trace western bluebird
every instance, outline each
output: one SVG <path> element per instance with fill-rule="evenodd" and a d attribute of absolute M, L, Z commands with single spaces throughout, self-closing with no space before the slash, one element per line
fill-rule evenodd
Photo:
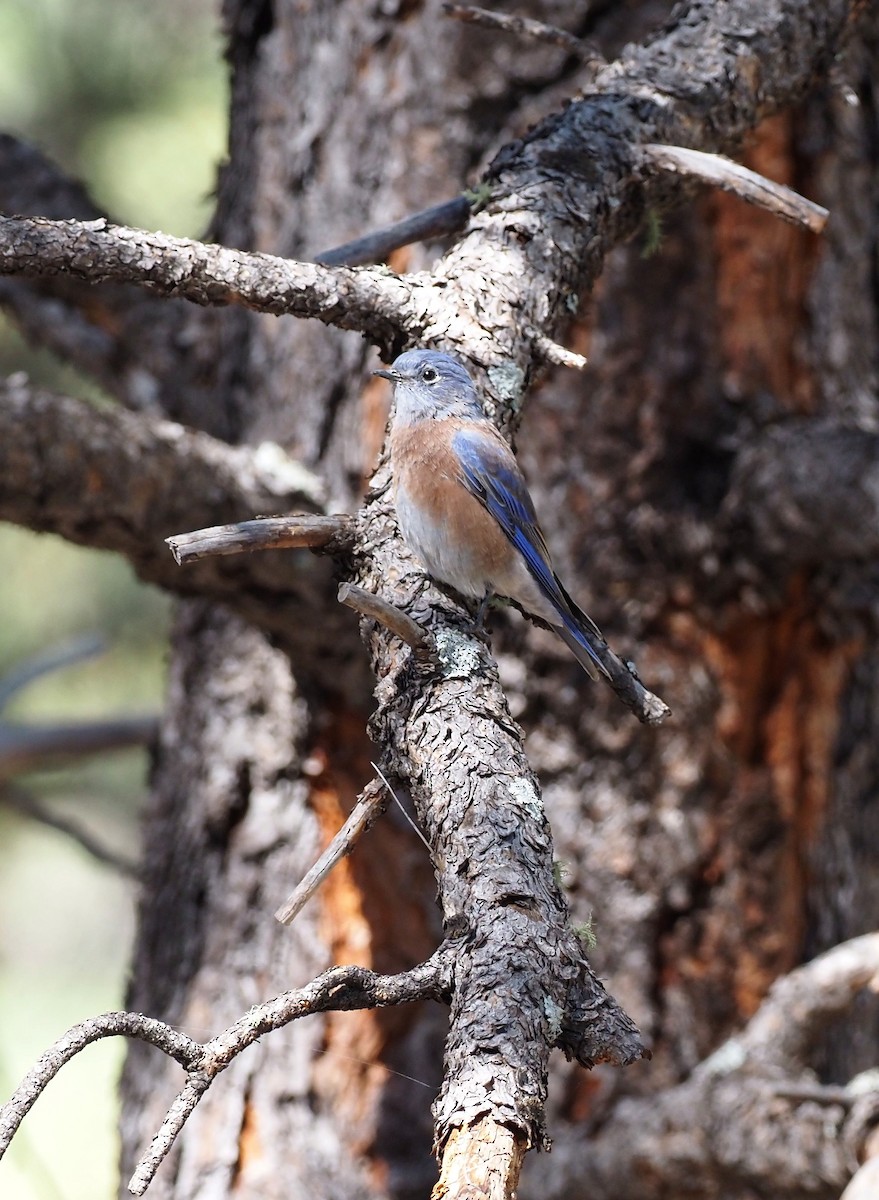
<path fill-rule="evenodd" d="M 549 625 L 560 636 L 592 678 L 609 675 L 592 645 L 606 646 L 605 640 L 592 620 L 575 605 L 556 575 L 522 473 L 509 447 L 484 414 L 471 377 L 457 361 L 445 354 L 427 350 L 411 350 L 398 357 L 389 369 L 375 372 L 396 385 L 390 448 L 398 520 L 404 538 L 433 578 L 452 587 L 463 596 L 480 600 L 479 623 L 492 594 L 508 598 Z"/>

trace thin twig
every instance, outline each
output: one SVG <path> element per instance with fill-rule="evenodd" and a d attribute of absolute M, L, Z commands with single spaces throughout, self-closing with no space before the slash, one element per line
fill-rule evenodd
<path fill-rule="evenodd" d="M 409 616 L 374 593 L 349 583 L 344 583 L 339 587 L 338 598 L 339 602 L 380 623 L 390 630 L 413 649 L 417 655 L 423 658 L 431 658 L 434 653 L 433 640 L 429 633 Z"/>
<path fill-rule="evenodd" d="M 152 1181 L 161 1163 L 169 1152 L 187 1120 L 213 1081 L 213 1077 L 199 1073 L 189 1075 L 185 1084 L 170 1106 L 157 1132 L 141 1158 L 127 1186 L 129 1192 L 136 1196 L 143 1196 Z"/>
<path fill-rule="evenodd" d="M 188 1068 L 188 1081 L 172 1104 L 159 1132 L 137 1166 L 128 1187 L 132 1195 L 143 1195 L 186 1120 L 212 1081 L 245 1049 L 262 1036 L 299 1018 L 319 1012 L 383 1007 L 427 999 L 444 1000 L 450 990 L 445 965 L 446 949 L 441 947 L 424 963 L 395 976 L 380 976 L 362 967 L 339 967 L 331 969 L 305 987 L 254 1007 L 235 1024 L 202 1047 L 199 1064 Z"/>
<path fill-rule="evenodd" d="M 828 210 L 803 197 L 788 187 L 774 182 L 723 156 L 678 146 L 650 143 L 640 147 L 639 156 L 649 170 L 660 170 L 700 180 L 732 193 L 746 201 L 760 207 L 789 222 L 819 233 L 823 230 L 829 217 Z"/>
<path fill-rule="evenodd" d="M 376 771 L 388 792 L 404 817 L 418 837 L 424 845 L 432 859 L 433 853 L 431 846 L 418 826 L 406 809 L 397 795 L 391 786 L 386 776 L 375 762 L 371 762 L 372 767 Z"/>
<path fill-rule="evenodd" d="M 443 3 L 443 10 L 446 15 L 460 21 L 559 46 L 589 61 L 604 62 L 603 56 L 594 45 L 567 31 L 524 16 L 489 10 L 480 7 L 453 3 Z"/>
<path fill-rule="evenodd" d="M 316 263 L 327 267 L 364 265 L 382 262 L 396 249 L 431 238 L 450 235 L 466 228 L 472 209 L 471 201 L 466 195 L 462 195 L 419 212 L 394 224 L 319 254 L 315 258 Z"/>
<path fill-rule="evenodd" d="M 112 868 L 127 877 L 137 879 L 140 871 L 134 862 L 106 846 L 92 835 L 78 823 L 56 813 L 24 790 L 8 783 L 0 787 L 0 804 L 61 833 L 72 840 L 97 861 Z"/>
<path fill-rule="evenodd" d="M 328 515 L 295 514 L 284 517 L 264 517 L 238 523 L 205 528 L 172 536 L 165 539 L 178 565 L 208 557 L 230 555 L 247 552 L 296 548 L 333 548 L 340 551 L 350 545 L 353 534 L 353 519 L 345 514 Z"/>
<path fill-rule="evenodd" d="M 93 1042 L 112 1036 L 124 1036 L 148 1042 L 176 1060 L 186 1070 L 194 1069 L 201 1060 L 204 1048 L 197 1042 L 162 1022 L 137 1013 L 109 1012 L 80 1023 L 69 1030 L 37 1061 L 8 1101 L 0 1109 L 0 1159 L 5 1152 L 22 1121 L 44 1090 L 65 1064 Z"/>
<path fill-rule="evenodd" d="M 143 716 L 88 722 L 69 722 L 41 725 L 26 725 L 0 721 L 0 780 L 21 772 L 48 765 L 52 761 L 76 759 L 109 750 L 149 745 L 155 738 L 159 722 L 154 716 Z"/>
<path fill-rule="evenodd" d="M 60 1069 L 87 1046 L 108 1036 L 123 1036 L 147 1042 L 177 1061 L 188 1075 L 187 1082 L 171 1106 L 161 1128 L 135 1170 L 129 1189 L 136 1195 L 143 1194 L 193 1108 L 209 1085 L 239 1054 L 264 1035 L 305 1016 L 319 1012 L 384 1007 L 426 999 L 447 1000 L 451 985 L 446 961 L 449 952 L 444 944 L 426 961 L 398 975 L 383 976 L 358 966 L 332 968 L 303 988 L 290 991 L 254 1007 L 225 1031 L 203 1045 L 163 1022 L 138 1013 L 110 1012 L 75 1025 L 44 1053 L 0 1111 L 0 1159 L 4 1154 L 25 1116 Z"/>
<path fill-rule="evenodd" d="M 780 1098 L 820 1104 L 850 1106 L 854 1099 L 844 1086 L 838 1085 L 824 1085 L 817 1083 L 785 1082 L 771 1086 L 772 1093 Z"/>
<path fill-rule="evenodd" d="M 10 670 L 0 681 L 0 710 L 5 708 L 12 696 L 43 675 L 62 669 L 68 666 L 103 654 L 107 647 L 106 641 L 99 633 L 87 633 L 28 658 Z"/>
<path fill-rule="evenodd" d="M 350 853 L 362 834 L 368 830 L 377 818 L 387 807 L 388 799 L 379 785 L 373 781 L 364 790 L 342 827 L 287 899 L 275 912 L 275 918 L 282 924 L 289 925 L 320 886 L 322 882 L 339 861 Z"/>

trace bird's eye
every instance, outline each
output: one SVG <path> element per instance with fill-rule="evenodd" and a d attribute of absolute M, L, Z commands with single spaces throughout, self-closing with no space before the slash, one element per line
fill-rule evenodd
<path fill-rule="evenodd" d="M 423 369 L 421 376 L 423 381 L 427 383 L 433 383 L 438 377 L 438 373 L 435 368 L 428 366 Z"/>

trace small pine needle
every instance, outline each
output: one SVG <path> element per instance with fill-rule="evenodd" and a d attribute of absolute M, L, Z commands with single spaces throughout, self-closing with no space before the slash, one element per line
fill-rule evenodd
<path fill-rule="evenodd" d="M 430 845 L 397 796 L 386 777 L 379 767 L 372 761 L 371 765 L 384 784 L 392 798 L 399 808 L 405 819 L 410 825 L 427 849 L 432 859 L 432 851 Z"/>

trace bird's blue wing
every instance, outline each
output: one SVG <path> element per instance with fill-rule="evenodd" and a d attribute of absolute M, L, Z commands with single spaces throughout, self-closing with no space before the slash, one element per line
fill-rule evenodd
<path fill-rule="evenodd" d="M 522 556 L 530 573 L 546 597 L 558 611 L 561 619 L 571 632 L 581 638 L 583 626 L 603 642 L 603 637 L 594 622 L 574 604 L 553 571 L 548 549 L 538 524 L 533 504 L 524 479 L 512 453 L 499 436 L 466 427 L 459 430 L 452 439 L 452 446 L 460 465 L 462 482 L 496 520 L 506 536 Z"/>

